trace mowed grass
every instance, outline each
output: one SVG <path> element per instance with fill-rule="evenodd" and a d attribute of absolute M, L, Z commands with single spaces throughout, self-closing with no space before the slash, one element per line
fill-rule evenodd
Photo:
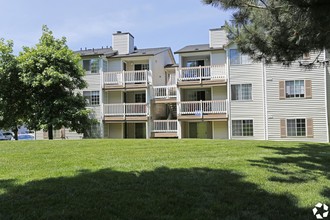
<path fill-rule="evenodd" d="M 284 142 L 245 141 L 190 140 L 66 140 L 62 141 L 0 142 L 0 219 L 206 219 L 254 219 L 316 219 L 312 212 L 314 205 L 319 202 L 330 205 L 330 144 Z"/>

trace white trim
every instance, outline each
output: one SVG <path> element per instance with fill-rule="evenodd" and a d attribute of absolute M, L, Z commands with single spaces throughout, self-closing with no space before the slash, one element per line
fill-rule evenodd
<path fill-rule="evenodd" d="M 286 138 L 307 138 L 307 119 L 309 118 L 303 117 L 290 117 L 288 118 L 283 118 L 285 119 L 286 131 Z M 287 120 L 293 120 L 297 120 L 298 119 L 304 119 L 305 121 L 305 136 L 289 136 L 288 133 L 288 125 Z M 296 134 L 297 132 L 297 122 L 295 121 L 296 125 Z"/>
<path fill-rule="evenodd" d="M 229 49 L 225 48 L 226 56 L 226 60 L 227 78 L 227 101 L 228 99 L 227 113 L 228 121 L 227 119 L 228 134 L 228 138 L 229 140 L 232 139 L 231 119 L 231 89 L 230 68 L 229 53 Z"/>

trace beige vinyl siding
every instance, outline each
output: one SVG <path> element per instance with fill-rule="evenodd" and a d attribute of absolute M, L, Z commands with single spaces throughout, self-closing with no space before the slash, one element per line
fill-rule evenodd
<path fill-rule="evenodd" d="M 325 71 L 326 75 L 326 79 L 327 91 L 327 110 L 328 112 L 327 111 L 328 119 L 328 128 L 330 128 L 330 76 L 330 72 L 328 67 L 326 67 Z M 330 129 L 329 130 L 329 137 L 330 135 Z"/>
<path fill-rule="evenodd" d="M 167 51 L 166 51 L 156 55 L 150 59 L 150 63 L 149 65 L 152 72 L 152 85 L 156 86 L 160 86 L 165 85 L 165 73 L 164 66 L 166 65 L 165 60 L 166 58 L 164 57 L 168 55 Z"/>
<path fill-rule="evenodd" d="M 100 91 L 101 87 L 100 82 L 100 77 L 102 76 L 98 75 L 86 75 L 84 78 L 85 81 L 87 82 L 88 86 L 85 90 L 92 91 Z"/>
<path fill-rule="evenodd" d="M 246 139 L 261 140 L 265 139 L 265 127 L 264 116 L 263 83 L 262 71 L 263 69 L 262 64 L 249 64 L 245 65 L 234 65 L 230 67 L 230 84 L 252 84 L 252 101 L 231 101 L 231 120 L 253 120 L 253 136 L 235 137 L 232 136 L 232 139 Z"/>
<path fill-rule="evenodd" d="M 228 139 L 228 123 L 226 121 L 220 122 L 214 121 L 213 124 L 213 139 Z"/>
<path fill-rule="evenodd" d="M 212 29 L 214 30 L 210 30 L 209 35 L 210 47 L 219 48 L 221 48 L 222 47 L 228 43 L 227 32 L 225 30 L 217 29 Z"/>
<path fill-rule="evenodd" d="M 112 40 L 113 49 L 118 51 L 119 54 L 128 54 L 134 50 L 134 39 L 131 35 L 127 34 L 122 34 L 116 35 L 117 34 L 113 35 Z"/>
<path fill-rule="evenodd" d="M 224 51 L 220 52 L 215 52 L 211 53 L 211 65 L 224 65 L 226 62 L 226 55 Z"/>
<path fill-rule="evenodd" d="M 268 117 L 269 140 L 284 140 L 307 141 L 327 142 L 327 133 L 326 114 L 325 97 L 326 99 L 324 84 L 324 67 L 321 65 L 316 65 L 311 69 L 300 68 L 298 63 L 293 63 L 290 67 L 286 67 L 280 64 L 275 64 L 266 66 L 267 80 L 267 95 Z M 281 138 L 281 119 L 287 119 L 290 118 L 298 118 L 313 119 L 313 130 L 314 136 L 313 138 L 301 137 L 291 137 Z M 283 80 L 307 80 L 311 80 L 312 97 L 311 99 L 301 98 L 286 98 L 282 100 L 279 99 L 279 82 Z"/>

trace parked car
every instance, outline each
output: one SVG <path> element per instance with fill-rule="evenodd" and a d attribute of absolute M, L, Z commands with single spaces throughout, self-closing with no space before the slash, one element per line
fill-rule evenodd
<path fill-rule="evenodd" d="M 0 132 L 0 141 L 2 141 L 7 140 L 5 136 L 4 136 L 2 132 Z"/>
<path fill-rule="evenodd" d="M 3 134 L 7 140 L 14 140 L 14 133 L 9 131 L 5 132 L 3 132 Z"/>
<path fill-rule="evenodd" d="M 18 136 L 18 140 L 35 140 L 35 139 L 34 135 L 30 134 L 19 134 Z"/>

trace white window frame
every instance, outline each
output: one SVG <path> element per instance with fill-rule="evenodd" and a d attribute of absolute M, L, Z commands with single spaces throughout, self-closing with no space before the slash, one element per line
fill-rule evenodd
<path fill-rule="evenodd" d="M 231 94 L 231 101 L 252 101 L 253 99 L 253 84 L 251 83 L 245 83 L 243 84 L 231 84 L 230 90 Z M 250 85 L 250 99 L 243 99 L 243 85 Z M 233 99 L 233 87 L 236 87 L 234 86 L 238 86 L 238 97 L 237 99 Z"/>
<path fill-rule="evenodd" d="M 232 119 L 231 122 L 232 129 L 231 127 L 232 133 L 232 137 L 253 137 L 254 135 L 254 120 L 252 119 Z M 244 134 L 244 130 L 243 121 L 252 121 L 252 135 L 250 135 Z M 241 135 L 236 135 L 234 132 L 235 128 L 234 130 L 233 124 L 234 126 L 234 121 L 240 121 L 241 123 Z"/>
<path fill-rule="evenodd" d="M 99 106 L 100 104 L 100 91 L 96 90 L 92 91 L 83 91 L 83 95 L 87 101 L 87 106 L 90 107 Z"/>
<path fill-rule="evenodd" d="M 305 84 L 305 80 L 286 80 L 285 83 L 285 97 L 286 99 L 299 98 L 304 98 L 306 97 Z M 286 85 L 290 82 L 290 83 L 293 82 L 293 86 L 289 85 L 290 86 Z M 302 88 L 301 85 L 302 84 L 299 85 L 302 81 L 303 85 Z M 299 86 L 300 86 L 300 88 L 298 88 Z M 299 90 L 300 92 L 300 93 L 298 92 Z M 287 88 L 289 87 L 289 89 Z M 292 92 L 293 90 L 293 94 Z M 301 93 L 302 92 L 304 93 Z"/>
<path fill-rule="evenodd" d="M 307 137 L 307 119 L 305 118 L 287 118 L 286 121 L 286 133 L 287 137 Z M 297 121 L 300 120 L 304 120 L 304 126 L 305 124 L 304 131 L 304 135 L 298 135 L 298 128 L 297 123 L 298 125 Z M 294 129 L 295 135 L 289 135 L 289 128 L 288 124 L 289 126 L 288 120 L 296 120 L 294 121 L 295 125 Z"/>
<path fill-rule="evenodd" d="M 99 74 L 100 64 L 100 60 L 96 58 L 92 59 L 86 59 L 82 60 L 83 64 L 83 68 L 86 72 L 87 75 L 94 75 Z M 95 63 L 97 63 L 97 65 L 92 65 Z M 86 63 L 86 67 L 85 65 L 84 63 Z"/>

